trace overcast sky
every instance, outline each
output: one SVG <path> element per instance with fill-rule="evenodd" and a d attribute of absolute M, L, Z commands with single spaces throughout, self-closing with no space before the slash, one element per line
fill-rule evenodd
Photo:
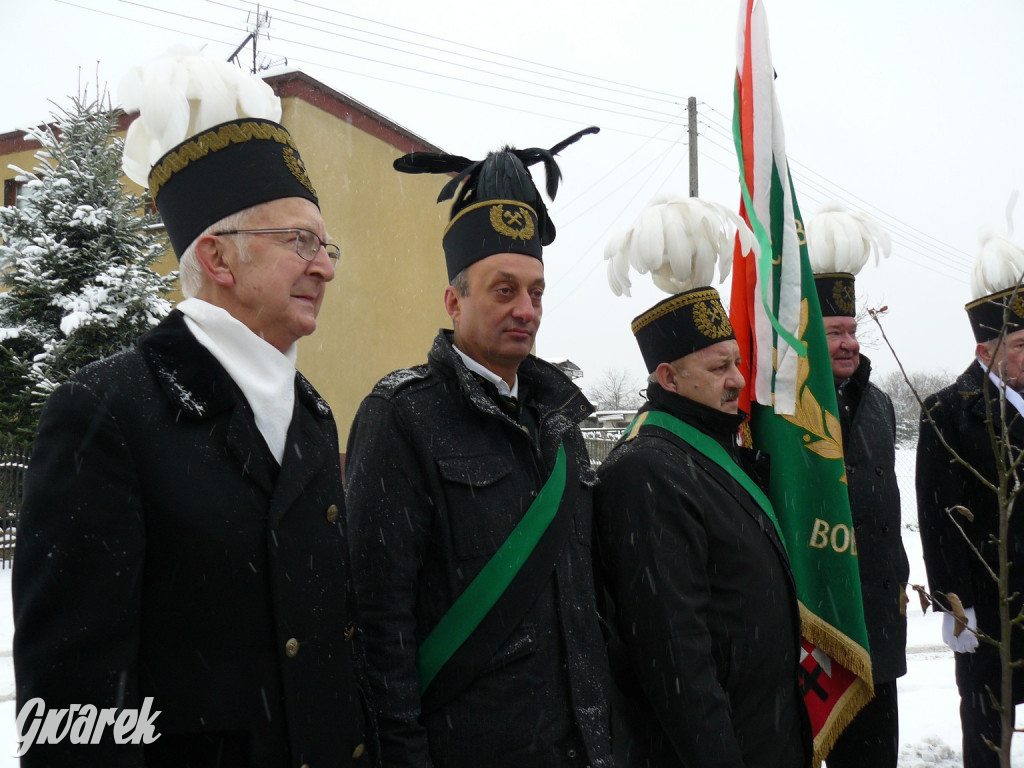
<path fill-rule="evenodd" d="M 645 373 L 628 322 L 663 296 L 640 276 L 632 298 L 613 297 L 604 275 L 603 248 L 612 234 L 629 226 L 641 208 L 658 192 L 687 193 L 686 98 L 698 98 L 700 195 L 736 207 L 740 196 L 731 128 L 739 1 L 727 0 L 637 0 L 633 3 L 522 0 L 514 4 L 395 0 L 379 3 L 271 0 L 269 38 L 259 41 L 262 62 L 300 68 L 448 151 L 476 158 L 504 143 L 547 147 L 588 124 L 603 128 L 562 154 L 563 184 L 551 209 L 559 237 L 545 252 L 548 288 L 537 352 L 547 359 L 570 358 L 585 370 L 584 389 L 610 366 Z M 875 215 L 893 236 L 893 255 L 879 266 L 867 265 L 858 280 L 858 300 L 873 307 L 888 306 L 883 328 L 908 370 L 959 372 L 972 358 L 973 342 L 962 305 L 970 299 L 968 276 L 983 231 L 1007 232 L 1005 204 L 1024 178 L 1021 36 L 1024 6 L 1019 0 L 987 0 L 972 4 L 942 0 L 864 0 L 854 3 L 765 0 L 780 101 L 798 201 L 806 218 L 832 199 Z M 257 6 L 241 0 L 177 0 L 167 12 L 154 0 L 2 1 L 8 74 L 0 101 L 0 133 L 42 120 L 82 83 L 109 82 L 113 91 L 124 70 L 177 44 L 204 46 L 208 54 L 225 58 L 243 41 Z M 879 371 L 893 370 L 896 363 L 875 332 L 868 353 Z M 1024 244 L 1024 210 L 1013 239 Z"/>

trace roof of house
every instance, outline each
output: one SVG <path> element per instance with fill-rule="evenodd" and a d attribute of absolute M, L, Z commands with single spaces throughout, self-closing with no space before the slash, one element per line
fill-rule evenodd
<path fill-rule="evenodd" d="M 439 152 L 443 151 L 414 133 L 358 101 L 330 87 L 300 70 L 274 70 L 263 78 L 281 98 L 293 97 L 304 101 L 348 122 L 366 133 L 392 145 L 402 153 L 417 151 Z M 0 134 L 0 155 L 36 149 L 38 144 L 25 138 L 25 130 L 16 130 Z M 133 112 L 120 115 L 118 128 L 125 131 L 139 114 Z"/>

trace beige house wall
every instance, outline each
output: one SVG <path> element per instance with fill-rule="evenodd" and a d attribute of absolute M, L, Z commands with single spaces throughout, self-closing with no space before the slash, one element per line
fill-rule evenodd
<path fill-rule="evenodd" d="M 439 326 L 451 327 L 441 299 L 447 281 L 441 242 L 449 206 L 436 204 L 437 195 L 446 178 L 433 175 L 410 176 L 393 171 L 393 160 L 406 152 L 301 99 L 284 98 L 282 121 L 296 141 L 317 192 L 331 238 L 341 246 L 342 252 L 335 279 L 328 286 L 316 333 L 300 341 L 298 367 L 332 405 L 339 430 L 342 452 L 357 406 L 378 379 L 393 369 L 423 363 Z"/>
<path fill-rule="evenodd" d="M 329 284 L 315 334 L 300 341 L 297 366 L 333 407 L 343 453 L 350 425 L 360 402 L 377 380 L 392 370 L 423 362 L 438 327 L 451 327 L 442 300 L 446 277 L 441 241 L 449 206 L 436 204 L 436 197 L 446 178 L 433 175 L 410 176 L 393 171 L 392 160 L 409 151 L 433 151 L 437 149 L 379 114 L 303 74 L 291 73 L 265 78 L 282 98 L 282 121 L 295 139 L 317 192 L 331 239 L 341 245 L 342 255 L 334 281 Z M 30 171 L 37 165 L 34 150 L 17 132 L 0 135 L 0 180 L 14 178 L 11 163 Z M 170 249 L 156 268 L 163 272 L 176 268 L 176 259 Z M 135 115 L 128 115 L 121 123 L 125 129 Z M 177 291 L 170 296 L 174 302 L 181 298 Z"/>

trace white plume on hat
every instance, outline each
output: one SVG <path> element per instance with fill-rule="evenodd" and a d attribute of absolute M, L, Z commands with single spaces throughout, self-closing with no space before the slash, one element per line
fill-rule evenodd
<path fill-rule="evenodd" d="M 605 247 L 604 257 L 607 262 L 607 276 L 612 291 L 618 296 L 630 296 L 631 283 L 628 275 L 630 267 L 641 274 L 650 273 L 655 286 L 669 294 L 679 293 L 711 284 L 717 262 L 721 282 L 728 276 L 732 265 L 734 236 L 738 233 L 743 252 L 758 251 L 757 241 L 747 225 L 737 214 L 722 205 L 694 197 L 658 196 L 641 212 L 632 227 L 612 238 Z"/>
<path fill-rule="evenodd" d="M 1008 237 L 1004 237 L 989 233 L 982 236 L 981 245 L 971 276 L 972 299 L 978 299 L 1012 287 L 1018 284 L 1024 276 L 1024 249 L 1007 239 L 1013 234 L 1013 211 L 1019 194 L 1014 190 L 1009 199 L 1006 212 L 1008 227 Z"/>
<path fill-rule="evenodd" d="M 125 141 L 122 165 L 127 177 L 146 188 L 151 168 L 164 154 L 178 144 L 201 131 L 224 122 L 241 118 L 259 118 L 280 122 L 281 101 L 263 80 L 227 62 L 209 58 L 192 49 L 174 48 L 163 56 L 145 64 L 133 67 L 121 80 L 118 91 L 122 107 L 127 111 L 140 110 L 140 115 L 129 127 Z"/>
<path fill-rule="evenodd" d="M 863 212 L 850 212 L 838 203 L 831 203 L 824 206 L 805 226 L 810 267 L 815 274 L 846 273 L 857 275 L 873 252 L 876 266 L 880 257 L 888 257 L 890 253 L 890 237 L 875 219 Z"/>

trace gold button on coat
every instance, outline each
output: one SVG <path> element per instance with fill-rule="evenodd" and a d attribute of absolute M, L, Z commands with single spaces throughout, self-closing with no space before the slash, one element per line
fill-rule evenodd
<path fill-rule="evenodd" d="M 353 752 L 352 757 L 356 759 L 362 757 L 366 750 L 365 744 L 361 743 L 355 747 Z"/>
<path fill-rule="evenodd" d="M 326 518 L 329 523 L 334 523 L 338 520 L 339 510 L 336 504 L 331 504 L 328 508 L 326 514 Z"/>
<path fill-rule="evenodd" d="M 299 640 L 292 638 L 285 642 L 285 650 L 286 654 L 289 658 L 293 658 L 299 653 Z"/>

